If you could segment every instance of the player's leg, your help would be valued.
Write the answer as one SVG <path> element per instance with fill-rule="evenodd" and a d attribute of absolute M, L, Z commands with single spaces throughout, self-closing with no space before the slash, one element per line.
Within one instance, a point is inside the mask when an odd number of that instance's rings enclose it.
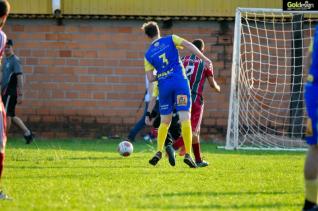
<path fill-rule="evenodd" d="M 304 205 L 303 210 L 309 210 L 315 206 L 317 205 L 318 199 L 317 200 L 318 194 L 318 161 L 317 163 L 318 157 L 318 133 L 317 135 L 318 125 L 317 118 L 309 118 L 308 120 L 307 131 L 307 135 L 306 139 L 308 144 L 310 145 L 308 151 L 304 169 L 305 189 L 305 201 Z"/>
<path fill-rule="evenodd" d="M 205 167 L 209 165 L 210 164 L 206 161 L 202 159 L 201 151 L 200 136 L 199 134 L 194 134 L 193 137 L 193 145 L 192 143 L 193 152 L 195 157 L 195 161 L 198 167 Z"/>
<path fill-rule="evenodd" d="M 318 88 L 316 87 L 306 87 L 306 91 L 305 95 L 306 99 L 306 105 L 307 109 L 308 117 L 306 136 L 306 140 L 310 147 L 308 151 L 304 169 L 305 189 L 305 201 L 304 205 L 303 210 L 309 210 L 316 206 L 318 201 L 317 196 L 318 198 L 318 144 L 318 106 L 316 90 L 310 88 Z"/>
<path fill-rule="evenodd" d="M 1 183 L 3 173 L 5 156 L 5 148 L 7 139 L 6 132 L 7 131 L 6 126 L 6 116 L 4 108 L 2 103 L 1 102 L 0 109 L 0 185 Z M 3 199 L 9 199 L 9 198 L 0 188 L 0 200 Z"/>
<path fill-rule="evenodd" d="M 181 132 L 184 142 L 186 153 L 184 158 L 184 162 L 190 167 L 192 168 L 196 168 L 197 167 L 195 163 L 191 157 L 192 135 L 192 131 L 190 118 L 191 102 L 190 88 L 188 80 L 185 78 L 178 78 L 178 83 L 174 83 L 174 90 L 176 106 L 175 106 L 178 113 L 181 124 Z"/>
<path fill-rule="evenodd" d="M 167 136 L 168 131 L 171 121 L 172 117 L 173 105 L 173 99 L 172 90 L 170 89 L 170 85 L 171 84 L 167 83 L 158 87 L 159 89 L 159 108 L 161 121 L 158 129 L 157 146 L 157 152 L 154 157 L 150 160 L 149 159 L 149 164 L 156 165 L 158 161 L 162 158 L 162 153 L 164 145 L 165 140 Z"/>
<path fill-rule="evenodd" d="M 172 134 L 170 132 L 171 126 L 170 126 L 165 142 L 165 150 L 168 157 L 169 164 L 172 166 L 175 166 L 175 154 L 174 150 L 172 146 L 173 141 Z"/>
<path fill-rule="evenodd" d="M 186 152 L 184 158 L 184 162 L 191 168 L 196 168 L 197 166 L 191 157 L 191 153 L 192 137 L 192 132 L 190 120 L 190 112 L 188 111 L 178 111 L 181 124 L 181 132 L 184 142 Z"/>
<path fill-rule="evenodd" d="M 23 131 L 25 140 L 26 140 L 26 144 L 28 144 L 32 143 L 32 142 L 34 138 L 34 136 L 31 130 L 27 128 L 23 121 L 18 117 L 16 116 L 15 115 L 12 119 L 13 122 Z"/>
<path fill-rule="evenodd" d="M 7 129 L 6 127 L 7 132 L 6 130 L 7 134 L 8 133 L 11 127 L 12 123 L 12 117 L 8 116 L 6 118 Z"/>
<path fill-rule="evenodd" d="M 313 208 L 313 207 L 317 205 L 318 189 L 318 179 L 317 175 L 318 171 L 318 162 L 317 164 L 318 156 L 318 146 L 316 145 L 311 145 L 308 150 L 307 157 L 305 163 L 304 173 L 305 181 L 305 201 L 304 205 L 303 210 L 309 210 Z"/>
<path fill-rule="evenodd" d="M 12 118 L 11 120 L 12 115 L 10 113 L 9 111 L 8 113 L 9 107 L 11 96 L 9 95 L 3 95 L 2 98 L 3 105 L 6 113 L 6 129 L 7 131 L 5 132 L 8 132 L 11 126 L 12 120 L 11 122 Z"/>
<path fill-rule="evenodd" d="M 168 114 L 166 115 L 160 115 L 161 117 L 161 121 L 160 125 L 158 129 L 157 146 L 157 152 L 151 160 L 149 160 L 149 163 L 155 166 L 162 157 L 162 154 L 164 146 L 165 141 L 167 136 L 170 123 L 171 122 L 172 114 Z"/>
<path fill-rule="evenodd" d="M 8 121 L 7 122 L 7 129 L 9 132 L 12 122 L 14 123 L 23 131 L 25 140 L 26 140 L 26 143 L 29 144 L 33 141 L 33 135 L 31 131 L 31 130 L 28 129 L 23 122 L 19 117 L 16 117 L 15 112 L 17 102 L 17 98 L 18 97 L 9 95 L 6 99 L 6 102 L 4 103 L 6 111 Z"/>
<path fill-rule="evenodd" d="M 200 142 L 200 131 L 202 120 L 203 112 L 204 108 L 204 104 L 202 102 L 198 101 L 192 104 L 191 115 L 191 123 L 193 135 L 192 148 L 196 163 L 198 166 L 199 167 L 204 167 L 208 166 L 208 162 L 202 160 Z"/>
<path fill-rule="evenodd" d="M 179 122 L 178 124 L 179 119 L 177 114 L 175 113 L 173 113 L 171 123 L 169 128 L 167 137 L 165 142 L 165 146 L 166 152 L 168 156 L 169 162 L 171 166 L 175 166 L 175 151 L 172 145 L 174 140 L 181 136 L 181 130 Z"/>
<path fill-rule="evenodd" d="M 179 150 L 179 148 L 184 146 L 184 144 L 182 136 L 181 136 L 175 140 L 173 144 L 173 146 L 175 150 Z"/>
<path fill-rule="evenodd" d="M 190 120 L 190 112 L 188 111 L 179 111 L 179 116 L 181 124 L 181 133 L 183 138 L 186 151 L 186 153 L 190 154 L 191 153 L 192 137 L 192 132 Z"/>
<path fill-rule="evenodd" d="M 162 152 L 163 150 L 164 145 L 168 132 L 168 131 L 172 117 L 172 114 L 167 114 L 169 115 L 161 115 L 161 121 L 160 125 L 158 129 L 158 138 L 157 142 L 158 142 L 157 146 L 157 150 Z"/>

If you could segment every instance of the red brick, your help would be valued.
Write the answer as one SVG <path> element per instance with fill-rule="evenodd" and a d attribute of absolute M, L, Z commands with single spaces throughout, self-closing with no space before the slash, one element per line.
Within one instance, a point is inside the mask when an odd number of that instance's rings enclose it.
<path fill-rule="evenodd" d="M 45 122 L 55 122 L 56 120 L 56 116 L 43 116 L 42 120 Z"/>
<path fill-rule="evenodd" d="M 79 28 L 79 32 L 82 33 L 88 33 L 92 31 L 93 27 L 89 26 L 80 26 Z"/>
<path fill-rule="evenodd" d="M 46 51 L 44 50 L 32 50 L 31 54 L 32 54 L 33 57 L 45 57 L 46 55 Z"/>
<path fill-rule="evenodd" d="M 41 47 L 52 49 L 52 48 L 55 49 L 57 48 L 58 49 L 64 48 L 65 44 L 65 42 L 43 42 L 42 44 L 41 42 Z"/>
<path fill-rule="evenodd" d="M 49 58 L 43 58 L 39 60 L 39 64 L 42 65 L 64 65 L 65 63 L 65 59 Z"/>
<path fill-rule="evenodd" d="M 119 27 L 118 30 L 119 33 L 131 33 L 132 31 L 132 27 Z"/>
<path fill-rule="evenodd" d="M 59 52 L 59 56 L 62 57 L 71 57 L 72 56 L 72 52 L 69 50 L 60 50 Z"/>
<path fill-rule="evenodd" d="M 93 98 L 96 99 L 105 99 L 105 93 L 103 92 L 96 92 L 94 93 L 93 94 Z"/>
<path fill-rule="evenodd" d="M 56 34 L 45 34 L 46 41 L 47 40 L 57 40 L 58 39 L 58 35 Z"/>
<path fill-rule="evenodd" d="M 12 27 L 12 31 L 15 32 L 24 32 L 24 26 L 22 25 L 13 25 Z"/>
<path fill-rule="evenodd" d="M 55 33 L 58 32 L 64 32 L 66 27 L 63 25 L 51 25 L 50 27 L 50 31 Z"/>
<path fill-rule="evenodd" d="M 58 40 L 63 41 L 71 41 L 73 38 L 72 34 L 58 34 L 57 37 Z"/>
<path fill-rule="evenodd" d="M 89 50 L 91 51 L 84 51 L 82 55 L 87 58 L 96 58 L 97 56 L 97 51 L 93 50 Z"/>
<path fill-rule="evenodd" d="M 59 51 L 57 50 L 53 50 L 49 49 L 51 50 L 47 50 L 47 57 L 55 57 L 59 56 Z"/>
<path fill-rule="evenodd" d="M 31 54 L 31 50 L 21 49 L 20 51 L 19 49 L 17 55 L 19 55 L 19 57 L 30 57 Z"/>
<path fill-rule="evenodd" d="M 79 31 L 79 27 L 75 26 L 67 25 L 67 27 L 65 27 L 65 32 L 70 33 L 78 32 Z"/>
<path fill-rule="evenodd" d="M 226 126 L 227 124 L 227 119 L 217 119 L 217 125 L 220 126 Z"/>
<path fill-rule="evenodd" d="M 67 65 L 76 66 L 78 66 L 79 63 L 78 59 L 67 59 L 66 62 Z"/>
<path fill-rule="evenodd" d="M 36 58 L 31 58 L 33 57 L 29 58 L 26 58 L 26 64 L 31 65 L 37 65 L 38 63 L 38 59 Z"/>
<path fill-rule="evenodd" d="M 104 66 L 104 60 L 100 59 L 80 59 L 80 65 L 85 66 Z"/>
<path fill-rule="evenodd" d="M 64 91 L 58 90 L 53 90 L 52 93 L 52 97 L 53 99 L 60 98 L 64 98 L 65 96 Z"/>
<path fill-rule="evenodd" d="M 28 117 L 28 121 L 33 122 L 39 122 L 41 120 L 41 116 L 36 115 L 38 116 L 32 115 Z"/>
<path fill-rule="evenodd" d="M 78 92 L 74 92 L 70 91 L 72 92 L 66 92 L 66 98 L 71 99 L 79 98 L 78 97 Z"/>
<path fill-rule="evenodd" d="M 28 30 L 30 32 L 47 32 L 51 31 L 48 29 L 50 29 L 49 25 L 27 25 L 29 26 L 25 29 Z"/>
<path fill-rule="evenodd" d="M 80 76 L 79 78 L 79 82 L 85 83 L 89 83 L 94 81 L 94 77 L 92 76 Z"/>
<path fill-rule="evenodd" d="M 47 73 L 48 69 L 48 67 L 46 66 L 35 66 L 34 68 L 34 72 L 38 74 L 39 73 Z M 33 79 L 37 79 L 34 77 L 38 76 L 40 80 L 40 78 L 43 76 L 39 75 L 33 75 L 32 79 L 35 80 Z"/>
<path fill-rule="evenodd" d="M 92 97 L 92 93 L 88 92 L 84 92 L 82 91 L 80 92 L 79 93 L 79 98 L 84 99 L 91 99 Z"/>

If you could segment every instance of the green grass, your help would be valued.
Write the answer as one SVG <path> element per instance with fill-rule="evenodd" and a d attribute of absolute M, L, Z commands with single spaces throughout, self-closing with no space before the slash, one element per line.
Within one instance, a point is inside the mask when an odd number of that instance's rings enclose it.
<path fill-rule="evenodd" d="M 225 151 L 216 149 L 216 145 L 208 144 L 202 144 L 204 158 L 212 164 L 207 168 L 191 169 L 184 164 L 181 157 L 177 156 L 177 165 L 173 167 L 169 166 L 167 159 L 161 160 L 156 168 L 147 164 L 154 152 L 151 147 L 141 142 L 134 144 L 134 152 L 131 157 L 126 158 L 119 156 L 116 151 L 118 141 L 101 140 L 39 140 L 34 144 L 27 146 L 22 139 L 10 139 L 6 150 L 6 165 L 2 184 L 5 191 L 15 199 L 11 201 L 0 201 L 0 210 L 115 210 L 138 210 L 142 209 L 153 210 L 229 210 L 233 209 L 250 210 L 301 210 L 303 198 L 303 172 L 304 153 L 288 152 Z"/>

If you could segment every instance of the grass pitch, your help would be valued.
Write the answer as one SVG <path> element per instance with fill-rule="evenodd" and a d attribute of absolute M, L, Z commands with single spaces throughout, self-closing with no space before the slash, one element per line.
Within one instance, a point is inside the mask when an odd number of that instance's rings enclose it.
<path fill-rule="evenodd" d="M 210 166 L 197 169 L 190 169 L 183 162 L 182 157 L 177 156 L 177 163 L 175 167 L 171 167 L 166 158 L 160 161 L 157 167 L 149 166 L 148 161 L 154 153 L 152 147 L 140 141 L 134 144 L 134 153 L 129 158 L 121 157 L 116 151 L 118 140 L 39 140 L 31 145 L 25 145 L 23 139 L 10 139 L 7 146 L 5 171 L 2 184 L 6 193 L 12 197 L 13 201 L 0 201 L 0 210 L 127 210 L 187 210 L 229 210 L 233 209 L 248 210 L 300 210 L 303 202 L 303 174 L 304 152 L 258 152 L 230 151 L 218 150 L 214 144 L 202 144 L 204 159 L 210 162 Z"/>

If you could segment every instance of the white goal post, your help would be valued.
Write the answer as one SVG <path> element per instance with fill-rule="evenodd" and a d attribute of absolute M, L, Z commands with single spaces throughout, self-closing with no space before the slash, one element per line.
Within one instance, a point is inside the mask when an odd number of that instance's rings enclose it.
<path fill-rule="evenodd" d="M 228 124 L 225 149 L 255 149 L 278 150 L 305 150 L 306 146 L 304 139 L 306 124 L 306 112 L 303 94 L 307 71 L 303 66 L 318 17 L 317 12 L 299 12 L 284 11 L 280 9 L 242 8 L 237 8 L 236 12 L 234 38 L 231 85 Z"/>

